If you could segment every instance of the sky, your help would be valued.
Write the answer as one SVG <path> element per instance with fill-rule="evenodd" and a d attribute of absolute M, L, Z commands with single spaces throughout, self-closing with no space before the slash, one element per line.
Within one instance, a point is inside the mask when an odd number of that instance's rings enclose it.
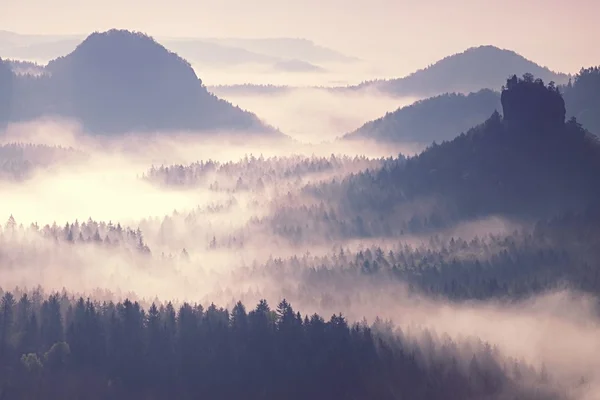
<path fill-rule="evenodd" d="M 582 67 L 600 64 L 600 46 L 595 42 L 600 35 L 600 25 L 593 20 L 600 14 L 600 1 L 596 0 L 372 0 L 103 0 L 0 0 L 0 29 L 22 33 L 47 34 L 78 34 L 117 28 L 124 28 L 142 31 L 154 36 L 199 37 L 304 37 L 343 52 L 373 61 L 391 63 L 400 76 L 426 66 L 443 57 L 476 45 L 489 44 L 510 49 L 554 70 L 573 73 Z"/>

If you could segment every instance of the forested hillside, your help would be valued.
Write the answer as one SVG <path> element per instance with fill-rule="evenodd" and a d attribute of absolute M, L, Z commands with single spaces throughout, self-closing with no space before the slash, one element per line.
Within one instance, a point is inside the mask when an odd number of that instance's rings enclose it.
<path fill-rule="evenodd" d="M 531 218 L 551 216 L 555 213 L 581 209 L 600 200 L 600 191 L 594 183 L 600 173 L 600 148 L 595 137 L 587 133 L 574 118 L 565 121 L 566 110 L 562 95 L 554 85 L 544 85 L 543 81 L 527 73 L 523 78 L 511 77 L 501 95 L 504 118 L 496 111 L 487 121 L 452 140 L 439 145 L 435 144 L 417 156 L 392 162 L 380 169 L 357 174 L 337 183 L 313 187 L 307 190 L 322 199 L 336 199 L 340 202 L 337 208 L 340 215 L 366 218 L 365 222 L 386 215 L 385 221 L 392 225 L 384 229 L 398 231 L 411 221 L 418 225 L 416 218 L 423 218 L 438 227 L 457 220 L 498 214 Z M 402 208 L 405 220 L 398 216 Z"/>
<path fill-rule="evenodd" d="M 151 38 L 143 34 L 119 30 L 113 30 L 103 33 L 93 33 L 87 38 L 70 54 L 51 61 L 45 69 L 45 75 L 21 75 L 12 77 L 13 86 L 12 94 L 5 97 L 0 108 L 0 115 L 11 121 L 25 121 L 48 115 L 54 115 L 77 119 L 89 131 L 96 133 L 121 133 L 135 131 L 225 130 L 268 133 L 278 135 L 274 129 L 264 125 L 256 116 L 238 108 L 208 92 L 188 62 L 166 49 Z"/>

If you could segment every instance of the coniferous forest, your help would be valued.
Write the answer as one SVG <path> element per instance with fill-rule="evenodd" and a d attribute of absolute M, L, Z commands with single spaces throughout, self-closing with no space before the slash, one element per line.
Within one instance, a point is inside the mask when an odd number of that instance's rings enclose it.
<path fill-rule="evenodd" d="M 144 34 L 114 30 L 90 35 L 72 53 L 43 65 L 0 60 L 0 209 L 6 216 L 0 230 L 0 400 L 11 399 L 462 399 L 536 399 L 593 400 L 600 389 L 600 143 L 598 139 L 598 67 L 588 68 L 569 78 L 540 67 L 535 71 L 566 80 L 548 83 L 530 73 L 509 73 L 502 87 L 480 89 L 470 94 L 448 93 L 415 102 L 329 143 L 305 143 L 291 139 L 256 116 L 212 95 L 187 62 Z M 479 65 L 478 50 L 453 56 L 394 84 L 414 85 L 458 59 Z M 421 150 L 404 153 L 390 143 L 426 142 Z M 530 68 L 516 53 L 503 52 L 523 68 Z M 39 75 L 14 71 L 33 65 Z M 367 143 L 378 145 L 376 155 L 367 152 Z M 422 90 L 435 91 L 433 79 Z M 483 74 L 471 84 L 482 86 Z"/>

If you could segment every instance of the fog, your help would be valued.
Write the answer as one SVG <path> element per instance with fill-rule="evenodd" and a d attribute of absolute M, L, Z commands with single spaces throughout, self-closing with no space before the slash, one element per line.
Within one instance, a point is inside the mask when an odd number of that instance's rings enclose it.
<path fill-rule="evenodd" d="M 219 92 L 217 87 L 216 93 L 232 103 L 257 114 L 264 120 L 297 140 L 314 143 L 326 140 L 332 140 L 360 127 L 365 123 L 378 118 L 386 113 L 416 102 L 418 98 L 407 98 L 390 97 L 376 91 L 370 92 L 363 91 L 354 93 L 349 92 L 340 93 L 326 90 L 302 88 L 293 88 L 281 93 L 270 94 L 240 93 Z"/>
<path fill-rule="evenodd" d="M 310 204 L 311 200 L 302 190 L 305 184 L 343 178 L 349 174 L 380 166 L 385 157 L 418 152 L 408 145 L 401 149 L 369 147 L 362 143 L 315 142 L 332 138 L 387 110 L 400 106 L 397 99 L 355 97 L 302 89 L 282 96 L 265 97 L 245 96 L 239 98 L 240 105 L 258 113 L 300 142 L 259 139 L 249 143 L 228 132 L 155 134 L 149 139 L 135 132 L 115 139 L 86 136 L 77 124 L 63 120 L 44 120 L 9 126 L 1 138 L 3 143 L 19 142 L 71 147 L 86 155 L 82 159 L 35 168 L 25 180 L 1 181 L 3 219 L 11 216 L 24 227 L 16 231 L 7 223 L 0 236 L 0 280 L 3 289 L 42 287 L 45 291 L 62 290 L 102 298 L 137 298 L 147 305 L 156 298 L 162 301 L 215 303 L 228 306 L 241 299 L 250 306 L 265 297 L 272 305 L 284 297 L 305 315 L 316 311 L 326 316 L 340 311 L 353 321 L 391 319 L 401 335 L 426 329 L 437 335 L 447 334 L 458 341 L 472 336 L 498 347 L 502 355 L 546 367 L 558 384 L 574 399 L 594 400 L 600 384 L 600 330 L 598 299 L 567 288 L 516 301 L 492 300 L 457 302 L 409 290 L 405 283 L 382 276 L 368 276 L 334 271 L 318 280 L 319 257 L 337 254 L 342 247 L 350 254 L 377 244 L 386 252 L 402 246 L 428 246 L 432 235 L 361 239 L 328 238 L 317 230 L 311 233 L 321 245 L 294 243 L 275 231 L 269 218 L 281 204 Z M 495 217 L 465 222 L 435 233 L 438 237 L 471 239 L 488 235 L 507 235 L 517 229 L 530 229 L 525 223 Z M 197 172 L 193 181 L 175 184 L 150 177 L 150 168 L 210 160 L 223 163 L 224 167 Z M 260 175 L 264 188 L 235 186 L 238 175 L 248 179 Z M 332 156 L 349 158 L 316 170 L 305 167 Z M 109 222 L 135 232 L 139 227 L 142 237 L 116 233 L 107 226 Z M 65 241 L 64 232 L 59 231 L 68 221 L 74 241 Z M 110 245 L 89 240 L 97 231 L 99 239 L 109 238 Z M 142 241 L 151 253 L 139 252 Z M 587 386 L 578 386 L 583 378 Z"/>
<path fill-rule="evenodd" d="M 98 220 L 127 221 L 137 221 L 146 217 L 161 217 L 175 210 L 184 211 L 224 201 L 226 196 L 220 193 L 210 192 L 204 187 L 189 189 L 161 188 L 139 178 L 153 165 L 187 164 L 201 160 L 210 160 L 225 163 L 231 161 L 235 162 L 250 155 L 267 157 L 301 155 L 308 157 L 328 157 L 333 154 L 340 155 L 376 157 L 391 157 L 401 153 L 413 154 L 418 147 L 408 145 L 395 148 L 349 142 L 341 143 L 301 144 L 297 142 L 255 138 L 250 145 L 236 135 L 225 132 L 206 134 L 183 133 L 154 134 L 151 141 L 146 135 L 133 133 L 118 138 L 86 136 L 75 122 L 65 120 L 47 119 L 27 123 L 10 125 L 0 138 L 0 144 L 13 143 L 31 143 L 72 148 L 84 154 L 78 162 L 55 163 L 47 168 L 33 170 L 33 175 L 23 182 L 0 182 L 3 193 L 3 207 L 22 223 L 46 223 L 82 220 L 92 217 Z"/>
<path fill-rule="evenodd" d="M 217 66 L 204 63 L 196 63 L 191 59 L 192 65 L 198 76 L 202 77 L 203 82 L 209 86 L 243 84 L 251 84 L 264 85 L 268 84 L 297 87 L 332 87 L 354 85 L 364 81 L 380 78 L 392 78 L 398 76 L 398 72 L 392 67 L 365 60 L 344 63 L 332 62 L 308 63 L 305 69 L 286 69 L 285 65 L 262 63 L 246 63 L 235 65 L 229 65 Z"/>

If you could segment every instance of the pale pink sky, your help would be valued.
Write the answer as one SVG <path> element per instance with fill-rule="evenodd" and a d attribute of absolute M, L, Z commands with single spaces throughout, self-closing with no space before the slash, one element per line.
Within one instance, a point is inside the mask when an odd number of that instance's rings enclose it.
<path fill-rule="evenodd" d="M 491 44 L 514 50 L 539 63 L 564 72 L 576 72 L 580 66 L 600 65 L 600 25 L 595 21 L 600 13 L 600 0 L 353 0 L 80 0 L 0 0 L 0 29 L 25 33 L 84 33 L 116 27 L 143 31 L 155 36 L 246 37 L 305 37 L 347 53 L 397 64 L 400 73 L 407 72 L 474 45 Z"/>

